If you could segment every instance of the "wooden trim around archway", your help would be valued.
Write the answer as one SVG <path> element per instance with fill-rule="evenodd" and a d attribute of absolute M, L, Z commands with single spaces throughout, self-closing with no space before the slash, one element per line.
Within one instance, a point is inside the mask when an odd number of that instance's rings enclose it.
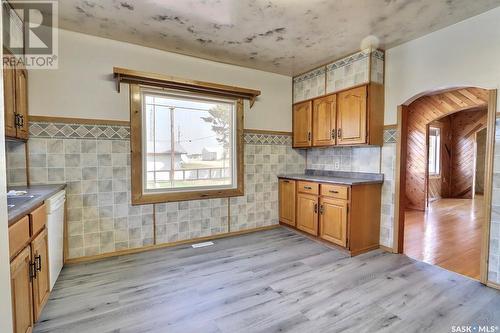
<path fill-rule="evenodd" d="M 409 107 L 406 105 L 399 105 L 397 112 L 397 128 L 398 136 L 396 152 L 395 196 L 394 224 L 393 243 L 394 245 L 393 252 L 398 253 L 403 253 L 404 235 L 404 218 L 406 203 L 406 195 L 405 191 L 407 166 L 406 163 L 408 135 L 407 131 L 408 125 L 408 111 Z M 487 118 L 486 158 L 485 165 L 485 175 L 484 198 L 485 219 L 482 228 L 480 267 L 480 282 L 487 285 L 488 260 L 490 224 L 491 218 L 491 203 L 493 172 L 493 168 L 495 133 L 495 127 L 497 99 L 497 90 L 488 90 L 486 98 L 480 98 L 486 100 L 488 113 Z M 468 107 L 463 106 L 454 111 L 450 109 L 448 113 L 449 114 L 473 107 L 472 105 Z M 449 107 L 440 102 L 439 107 Z"/>

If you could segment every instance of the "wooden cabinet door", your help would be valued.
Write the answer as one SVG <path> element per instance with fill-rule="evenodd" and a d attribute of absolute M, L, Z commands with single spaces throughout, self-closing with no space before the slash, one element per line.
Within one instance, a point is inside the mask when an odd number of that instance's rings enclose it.
<path fill-rule="evenodd" d="M 35 323 L 38 320 L 42 310 L 48 299 L 50 290 L 49 279 L 48 254 L 48 240 L 47 229 L 44 229 L 32 242 L 32 250 L 34 266 L 36 270 L 36 275 L 33 281 L 33 287 L 34 319 Z"/>
<path fill-rule="evenodd" d="M 279 218 L 281 222 L 288 224 L 295 227 L 295 208 L 296 182 L 293 180 L 283 179 L 279 179 Z"/>
<path fill-rule="evenodd" d="M 310 147 L 312 140 L 312 101 L 308 101 L 298 104 L 294 105 L 293 110 L 293 147 Z"/>
<path fill-rule="evenodd" d="M 297 228 L 312 235 L 318 236 L 318 197 L 313 195 L 298 193 L 297 196 L 297 215 L 296 220 Z"/>
<path fill-rule="evenodd" d="M 32 314 L 33 308 L 32 292 L 31 273 L 31 248 L 28 246 L 10 263 L 11 281 L 12 305 L 14 333 L 28 333 L 32 331 L 33 323 L 33 318 Z"/>
<path fill-rule="evenodd" d="M 347 210 L 348 204 L 346 200 L 342 200 L 329 198 L 321 198 L 320 203 L 320 238 L 341 246 L 346 247 L 347 243 Z"/>
<path fill-rule="evenodd" d="M 22 68 L 16 68 L 15 72 L 16 80 L 16 88 L 15 92 L 16 98 L 16 111 L 18 115 L 19 119 L 19 124 L 17 128 L 17 137 L 21 139 L 28 139 L 29 134 L 28 123 L 28 102 L 27 71 L 23 66 Z"/>
<path fill-rule="evenodd" d="M 4 66 L 3 72 L 4 94 L 4 106 L 5 136 L 12 137 L 16 137 L 16 123 L 15 116 L 16 112 L 15 97 L 15 69 L 9 67 L 11 66 Z M 10 59 L 12 56 L 4 47 L 4 56 Z"/>
<path fill-rule="evenodd" d="M 316 99 L 313 101 L 312 142 L 312 146 L 319 146 L 334 145 L 336 141 L 336 95 L 331 95 L 325 97 Z"/>
<path fill-rule="evenodd" d="M 338 94 L 337 125 L 337 144 L 341 145 L 362 144 L 367 143 L 367 88 L 365 85 L 360 87 L 345 91 Z"/>

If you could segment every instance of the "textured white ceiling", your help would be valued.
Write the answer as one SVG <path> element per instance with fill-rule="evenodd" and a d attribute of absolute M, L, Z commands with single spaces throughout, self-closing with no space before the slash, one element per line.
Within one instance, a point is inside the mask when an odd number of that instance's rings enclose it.
<path fill-rule="evenodd" d="M 388 48 L 431 32 L 491 9 L 500 5 L 500 0 L 197 0 L 59 0 L 60 27 L 66 29 L 165 50 L 287 75 L 293 75 L 359 50 L 362 42 L 368 36 L 376 36 L 367 40 L 378 40 L 381 48 Z"/>

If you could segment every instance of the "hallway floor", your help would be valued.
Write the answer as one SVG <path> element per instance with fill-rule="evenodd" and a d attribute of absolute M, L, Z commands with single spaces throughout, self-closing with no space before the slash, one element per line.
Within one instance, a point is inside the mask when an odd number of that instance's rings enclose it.
<path fill-rule="evenodd" d="M 475 199 L 441 199 L 430 203 L 428 211 L 424 212 L 411 210 L 406 212 L 405 219 L 404 253 L 414 259 L 438 266 L 479 280 L 480 270 L 480 255 L 481 227 L 484 218 L 483 203 L 483 197 L 477 195 Z"/>

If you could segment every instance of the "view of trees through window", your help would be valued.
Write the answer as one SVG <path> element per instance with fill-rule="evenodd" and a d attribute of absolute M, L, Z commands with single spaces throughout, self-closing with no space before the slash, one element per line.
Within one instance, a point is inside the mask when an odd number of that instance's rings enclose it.
<path fill-rule="evenodd" d="M 152 91 L 143 91 L 143 131 L 145 178 L 144 191 L 226 188 L 233 188 L 236 181 L 234 174 L 234 147 L 235 127 L 234 123 L 236 106 L 234 101 L 205 98 L 196 96 L 175 94 Z"/>
<path fill-rule="evenodd" d="M 433 127 L 429 127 L 429 159 L 428 161 L 429 175 L 434 176 L 439 175 L 440 173 L 440 129 Z"/>

